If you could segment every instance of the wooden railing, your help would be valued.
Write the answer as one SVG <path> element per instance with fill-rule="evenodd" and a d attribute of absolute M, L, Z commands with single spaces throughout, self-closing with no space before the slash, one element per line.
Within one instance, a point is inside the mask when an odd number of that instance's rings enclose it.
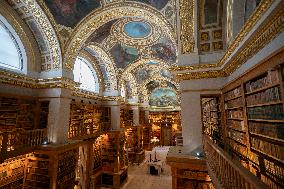
<path fill-rule="evenodd" d="M 101 123 L 100 125 L 96 125 L 88 126 L 88 127 L 85 125 L 75 125 L 69 126 L 68 137 L 70 139 L 74 139 L 78 140 L 81 139 L 94 138 L 98 136 L 96 135 L 100 135 L 105 132 L 110 131 L 111 127 L 110 123 Z"/>
<path fill-rule="evenodd" d="M 34 148 L 38 146 L 43 144 L 44 142 L 48 142 L 47 139 L 47 130 L 45 129 L 28 130 L 16 129 L 18 130 L 10 131 L 0 131 L 0 153 L 1 151 L 0 158 L 0 163 L 4 161 L 6 159 L 20 155 L 31 152 Z"/>
<path fill-rule="evenodd" d="M 216 188 L 231 189 L 268 189 L 268 187 L 261 181 L 238 162 L 234 160 L 222 149 L 211 141 L 211 139 L 204 135 L 203 137 L 204 149 L 206 155 L 206 159 L 208 167 L 208 171 L 213 182 Z"/>

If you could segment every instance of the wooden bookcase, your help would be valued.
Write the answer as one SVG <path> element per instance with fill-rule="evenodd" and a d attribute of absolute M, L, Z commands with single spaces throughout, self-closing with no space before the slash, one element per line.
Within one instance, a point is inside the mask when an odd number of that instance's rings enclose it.
<path fill-rule="evenodd" d="M 122 128 L 126 127 L 133 126 L 133 116 L 134 118 L 133 110 L 132 110 L 127 107 L 121 107 L 120 110 L 120 127 Z"/>
<path fill-rule="evenodd" d="M 41 150 L 37 150 L 27 157 L 25 163 L 24 188 L 27 189 L 36 189 L 38 188 L 47 189 L 51 188 L 64 189 L 74 188 L 75 184 L 76 174 L 76 169 L 78 161 L 78 144 L 74 144 L 62 145 L 48 145 L 44 147 L 43 146 Z"/>
<path fill-rule="evenodd" d="M 142 127 L 143 127 L 142 140 L 143 144 L 141 145 L 143 145 L 143 149 L 146 150 L 150 150 L 151 139 L 152 127 L 150 124 L 146 125 L 145 123 Z"/>
<path fill-rule="evenodd" d="M 221 111 L 220 96 L 210 96 L 212 97 L 207 96 L 203 96 L 201 99 L 202 112 L 202 116 L 203 130 L 202 128 L 203 134 L 204 134 L 208 136 L 215 142 L 221 144 L 222 142 L 222 138 L 221 117 Z"/>
<path fill-rule="evenodd" d="M 24 155 L 13 158 L 9 161 L 3 162 L 5 163 L 0 164 L 0 188 L 3 189 L 22 189 L 23 187 L 25 164 L 25 155 Z"/>
<path fill-rule="evenodd" d="M 106 132 L 110 130 L 111 126 L 111 112 L 109 107 L 103 107 L 90 104 L 87 104 L 72 102 L 70 106 L 70 122 L 69 126 L 68 137 L 71 139 L 81 139 L 92 138 L 98 136 L 103 132 Z"/>
<path fill-rule="evenodd" d="M 283 55 L 283 51 L 280 55 L 273 57 L 228 85 L 223 90 L 224 115 L 223 124 L 223 128 L 226 138 L 225 140 L 226 148 L 233 158 L 239 160 L 243 166 L 247 168 L 271 188 L 276 189 L 284 188 L 284 104 L 283 75 L 284 77 Z M 282 60 L 278 57 L 282 56 Z"/>

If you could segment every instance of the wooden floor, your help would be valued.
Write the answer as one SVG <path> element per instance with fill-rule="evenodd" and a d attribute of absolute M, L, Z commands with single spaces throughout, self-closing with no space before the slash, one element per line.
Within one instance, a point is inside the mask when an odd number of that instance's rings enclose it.
<path fill-rule="evenodd" d="M 145 156 L 146 154 L 146 159 L 142 164 L 129 166 L 128 175 L 128 180 L 126 184 L 121 188 L 124 189 L 171 189 L 172 187 L 172 179 L 170 169 L 170 167 L 165 164 L 163 167 L 163 171 L 161 175 L 159 176 L 154 176 L 147 173 L 147 166 L 146 161 L 149 160 L 149 156 L 150 152 L 152 155 L 152 159 L 154 159 L 154 150 L 156 150 L 157 154 L 157 159 L 162 160 L 160 161 L 165 161 L 167 152 L 168 152 L 168 147 L 156 147 L 152 152 L 148 151 L 146 151 Z"/>
<path fill-rule="evenodd" d="M 121 189 L 171 189 L 172 187 L 172 178 L 170 168 L 171 167 L 165 164 L 164 162 L 164 166 L 162 167 L 163 171 L 161 175 L 157 176 L 151 175 L 147 173 L 147 163 L 145 162 L 149 161 L 150 154 L 152 154 L 152 160 L 154 160 L 155 154 L 154 152 L 156 151 L 156 155 L 157 159 L 165 162 L 166 157 L 169 147 L 157 147 L 150 151 L 146 151 L 145 153 L 145 157 L 146 155 L 144 162 L 139 165 L 129 165 L 128 170 L 128 179 Z M 100 189 L 108 189 L 106 188 L 100 187 L 102 188 Z"/>

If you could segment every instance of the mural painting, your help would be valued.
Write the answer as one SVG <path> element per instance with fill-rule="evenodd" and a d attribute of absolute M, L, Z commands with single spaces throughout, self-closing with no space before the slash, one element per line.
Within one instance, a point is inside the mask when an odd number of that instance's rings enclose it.
<path fill-rule="evenodd" d="M 160 75 L 166 78 L 171 79 L 173 78 L 173 76 L 170 71 L 166 69 L 162 69 L 160 73 L 162 74 Z"/>
<path fill-rule="evenodd" d="M 162 60 L 169 63 L 175 63 L 176 61 L 176 50 L 174 44 L 167 38 L 163 37 L 158 41 L 159 42 L 151 47 L 152 52 L 152 56 L 154 56 L 154 57 Z"/>
<path fill-rule="evenodd" d="M 104 39 L 106 39 L 110 34 L 111 26 L 112 28 L 113 24 L 119 19 L 114 19 L 116 20 L 113 20 L 107 23 L 102 26 L 97 30 L 93 33 L 91 35 L 87 40 L 86 43 L 94 42 L 98 43 L 102 43 Z"/>
<path fill-rule="evenodd" d="M 76 25 L 78 23 L 88 14 L 101 6 L 101 0 L 45 0 L 46 4 L 50 10 L 53 16 L 57 23 L 65 26 L 74 28 Z"/>
<path fill-rule="evenodd" d="M 157 106 L 161 107 L 174 106 L 179 106 L 179 104 L 176 92 L 171 89 L 167 88 L 157 88 L 159 89 L 155 89 L 151 94 L 149 102 L 150 106 Z"/>
<path fill-rule="evenodd" d="M 132 0 L 135 1 L 147 4 L 152 6 L 159 10 L 161 10 L 166 6 L 169 1 L 170 0 Z"/>
<path fill-rule="evenodd" d="M 129 36 L 129 37 L 136 38 L 143 38 L 148 36 L 151 32 L 151 27 L 148 23 L 144 22 L 132 21 L 133 22 L 129 22 L 124 25 L 124 30 L 125 34 Z"/>
<path fill-rule="evenodd" d="M 138 51 L 136 48 L 125 46 L 127 45 L 120 44 L 116 44 L 110 51 L 113 58 L 116 64 L 117 68 L 125 68 L 130 64 L 134 62 L 138 59 L 139 55 Z"/>
<path fill-rule="evenodd" d="M 150 70 L 146 68 L 139 68 L 141 69 L 137 69 L 134 73 L 134 74 L 136 78 L 137 83 L 140 84 L 142 83 L 149 78 L 151 74 L 151 70 Z"/>
<path fill-rule="evenodd" d="M 146 86 L 147 90 L 151 93 L 154 89 L 160 86 L 160 83 L 157 81 L 153 81 L 149 82 Z"/>

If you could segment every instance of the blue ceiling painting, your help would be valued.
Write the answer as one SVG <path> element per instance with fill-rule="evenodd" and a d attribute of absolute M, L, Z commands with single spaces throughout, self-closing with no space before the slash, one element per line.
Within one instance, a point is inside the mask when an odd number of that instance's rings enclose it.
<path fill-rule="evenodd" d="M 136 38 L 143 38 L 148 36 L 151 32 L 151 27 L 148 23 L 144 22 L 132 21 L 133 22 L 129 22 L 124 25 L 124 31 L 129 37 Z"/>
<path fill-rule="evenodd" d="M 116 44 L 110 51 L 111 54 L 115 62 L 117 67 L 120 68 L 125 68 L 130 64 L 134 62 L 138 59 L 139 55 L 138 51 L 136 48 L 130 47 L 120 44 Z"/>
<path fill-rule="evenodd" d="M 159 88 L 157 89 L 156 89 L 151 93 L 149 101 L 150 106 L 166 107 L 169 106 L 178 106 L 179 104 L 176 92 L 169 88 Z"/>
<path fill-rule="evenodd" d="M 137 83 L 140 84 L 142 83 L 149 78 L 151 74 L 151 70 L 147 68 L 143 67 L 144 68 L 137 69 L 135 73 L 134 71 L 134 74 L 136 78 Z"/>
<path fill-rule="evenodd" d="M 176 50 L 174 44 L 167 38 L 163 37 L 158 41 L 159 42 L 151 47 L 152 52 L 152 56 L 154 57 L 162 60 L 169 63 L 175 63 L 177 58 L 176 54 Z"/>
<path fill-rule="evenodd" d="M 170 0 L 132 0 L 135 1 L 147 4 L 152 6 L 159 10 L 161 10 L 166 6 L 169 1 Z"/>
<path fill-rule="evenodd" d="M 94 10 L 100 7 L 101 5 L 101 0 L 45 0 L 45 2 L 57 23 L 65 26 L 74 28 L 85 16 Z"/>
<path fill-rule="evenodd" d="M 168 79 L 172 79 L 173 77 L 173 76 L 170 71 L 166 69 L 162 69 L 160 72 L 162 76 L 168 78 Z"/>

